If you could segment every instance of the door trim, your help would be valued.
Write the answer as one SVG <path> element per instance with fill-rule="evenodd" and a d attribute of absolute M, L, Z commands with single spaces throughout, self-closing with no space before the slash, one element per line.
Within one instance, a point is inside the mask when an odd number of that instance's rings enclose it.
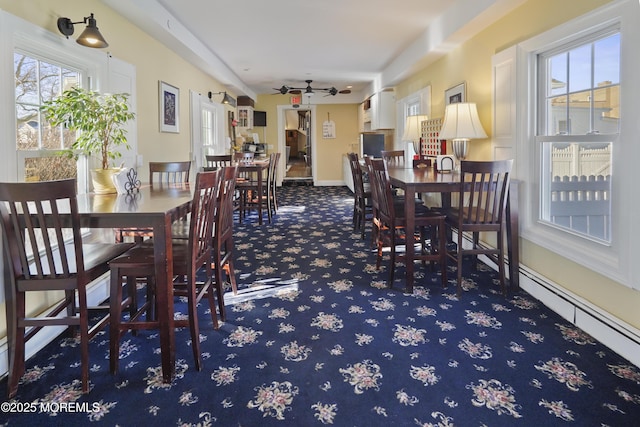
<path fill-rule="evenodd" d="M 283 180 L 286 175 L 286 159 L 283 157 L 286 153 L 286 137 L 285 133 L 286 119 L 286 115 L 285 111 L 290 110 L 298 111 L 299 110 L 310 110 L 311 128 L 311 156 L 312 180 L 314 185 L 316 185 L 317 167 L 316 130 L 317 126 L 316 119 L 316 105 L 301 105 L 300 107 L 296 108 L 290 105 L 277 105 L 278 137 L 278 150 L 281 154 L 281 159 L 285 159 L 279 163 L 278 180 L 278 185 L 282 185 Z"/>

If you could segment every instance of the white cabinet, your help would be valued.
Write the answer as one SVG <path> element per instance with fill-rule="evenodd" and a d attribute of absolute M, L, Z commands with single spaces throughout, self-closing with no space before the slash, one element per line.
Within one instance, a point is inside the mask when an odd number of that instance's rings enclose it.
<path fill-rule="evenodd" d="M 253 129 L 253 107 L 249 106 L 238 106 L 237 109 L 238 117 L 237 122 L 238 120 L 238 126 L 241 132 L 247 129 Z"/>
<path fill-rule="evenodd" d="M 396 110 L 395 103 L 395 95 L 394 91 L 381 91 L 373 95 L 360 105 L 359 113 L 360 131 L 363 132 L 387 129 L 395 129 L 395 114 Z"/>
<path fill-rule="evenodd" d="M 237 124 L 239 135 L 241 135 L 247 131 L 248 129 L 252 129 L 254 125 L 254 101 L 250 98 L 246 96 L 239 96 L 237 102 L 237 120 L 238 124 Z"/>
<path fill-rule="evenodd" d="M 395 129 L 395 95 L 394 91 L 381 91 L 371 97 L 371 126 L 372 130 L 387 129 Z"/>

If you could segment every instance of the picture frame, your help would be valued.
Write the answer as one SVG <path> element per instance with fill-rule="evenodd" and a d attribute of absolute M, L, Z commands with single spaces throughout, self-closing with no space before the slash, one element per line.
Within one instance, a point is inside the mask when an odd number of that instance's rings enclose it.
<path fill-rule="evenodd" d="M 450 104 L 457 103 L 466 102 L 466 81 L 459 84 L 450 88 L 445 91 L 445 106 Z"/>
<path fill-rule="evenodd" d="M 159 116 L 160 132 L 179 133 L 179 88 L 162 81 L 159 81 Z"/>

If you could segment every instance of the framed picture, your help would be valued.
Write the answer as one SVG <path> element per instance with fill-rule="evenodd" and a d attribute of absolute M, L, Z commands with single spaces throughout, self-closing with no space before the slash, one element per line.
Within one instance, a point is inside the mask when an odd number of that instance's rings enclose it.
<path fill-rule="evenodd" d="M 161 81 L 159 81 L 159 114 L 160 132 L 166 132 L 179 133 L 179 90 L 178 88 Z"/>
<path fill-rule="evenodd" d="M 447 105 L 455 103 L 466 102 L 466 83 L 464 82 L 446 90 L 445 93 L 445 105 Z"/>

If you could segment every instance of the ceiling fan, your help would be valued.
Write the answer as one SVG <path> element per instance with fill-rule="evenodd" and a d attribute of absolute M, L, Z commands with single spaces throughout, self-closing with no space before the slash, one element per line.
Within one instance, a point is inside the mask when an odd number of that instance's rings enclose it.
<path fill-rule="evenodd" d="M 281 94 L 294 94 L 294 95 L 303 93 L 308 96 L 312 96 L 316 91 L 321 92 L 325 92 L 329 95 L 334 96 L 339 93 L 342 94 L 347 94 L 351 93 L 351 89 L 347 89 L 338 91 L 335 87 L 325 88 L 314 88 L 311 86 L 312 80 L 305 80 L 307 86 L 303 88 L 292 87 L 284 85 L 279 88 L 273 88 Z"/>

